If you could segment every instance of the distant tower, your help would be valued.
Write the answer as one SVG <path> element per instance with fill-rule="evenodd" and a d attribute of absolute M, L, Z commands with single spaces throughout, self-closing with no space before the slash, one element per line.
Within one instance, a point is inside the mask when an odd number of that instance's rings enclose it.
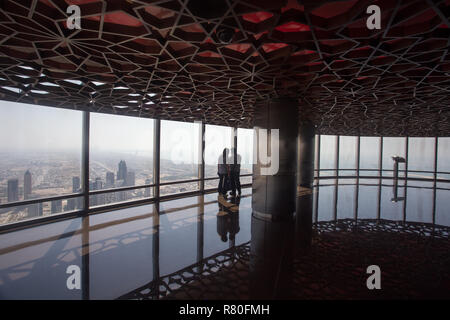
<path fill-rule="evenodd" d="M 32 189 L 32 178 L 31 174 L 29 170 L 27 170 L 24 175 L 24 199 L 29 199 L 30 195 L 31 197 Z"/>
<path fill-rule="evenodd" d="M 89 203 L 91 206 L 96 206 L 97 204 L 97 195 L 92 195 L 88 197 L 90 198 Z M 89 190 L 92 191 L 96 190 L 96 185 L 97 185 L 95 181 L 89 180 Z"/>
<path fill-rule="evenodd" d="M 101 190 L 103 186 L 102 185 L 102 181 L 100 177 L 97 177 L 95 180 L 93 187 L 94 187 L 94 190 Z"/>
<path fill-rule="evenodd" d="M 18 201 L 19 199 L 18 184 L 19 186 L 18 179 L 11 179 L 7 181 L 7 196 L 8 202 Z"/>
<path fill-rule="evenodd" d="M 75 199 L 76 201 L 75 200 L 75 205 L 77 209 L 81 209 L 84 208 L 84 201 L 83 197 L 79 197 Z"/>
<path fill-rule="evenodd" d="M 42 202 L 40 203 L 33 204 L 28 206 L 28 217 L 35 217 L 42 216 L 43 214 L 43 204 Z"/>
<path fill-rule="evenodd" d="M 68 199 L 66 208 L 69 212 L 78 208 L 79 209 L 83 208 L 83 200 L 80 196 L 80 198 L 74 198 Z M 81 182 L 80 177 L 76 176 L 75 175 L 72 179 L 72 193 L 77 193 L 81 191 Z"/>
<path fill-rule="evenodd" d="M 72 190 L 73 193 L 79 192 L 80 188 L 80 177 L 75 176 L 75 177 L 72 178 L 73 187 Z"/>
<path fill-rule="evenodd" d="M 130 171 L 130 172 L 127 173 L 126 180 L 126 185 L 129 186 L 134 186 L 135 184 L 135 172 Z"/>
<path fill-rule="evenodd" d="M 122 180 L 126 181 L 127 177 L 127 169 L 126 162 L 123 160 L 121 160 L 118 165 L 117 180 Z"/>
<path fill-rule="evenodd" d="M 150 197 L 151 195 L 151 188 L 145 188 L 144 195 L 146 197 Z M 146 186 L 147 185 L 151 184 L 151 180 L 150 179 L 146 179 L 145 182 Z"/>
<path fill-rule="evenodd" d="M 72 211 L 76 209 L 77 202 L 75 201 L 78 199 L 72 198 L 71 198 L 67 200 L 67 204 L 65 208 L 65 211 Z M 53 205 L 52 206 L 53 208 Z"/>
<path fill-rule="evenodd" d="M 93 196 L 93 205 L 101 205 L 105 204 L 105 194 L 98 194 Z M 93 184 L 93 190 L 99 190 L 103 189 L 103 185 L 102 181 L 100 177 L 99 178 L 98 176 Z"/>
<path fill-rule="evenodd" d="M 115 177 L 113 172 L 108 171 L 106 174 L 106 181 L 105 188 L 114 188 L 115 186 Z M 103 194 L 105 201 L 105 203 L 110 203 L 114 202 L 115 193 L 106 193 L 108 194 Z"/>
<path fill-rule="evenodd" d="M 115 182 L 114 179 L 114 173 L 109 171 L 106 174 L 106 188 L 110 188 L 114 187 Z"/>
<path fill-rule="evenodd" d="M 53 200 L 55 201 L 51 201 L 51 212 L 52 214 L 57 213 L 61 213 L 62 211 L 62 200 Z M 71 198 L 70 200 L 72 200 Z"/>

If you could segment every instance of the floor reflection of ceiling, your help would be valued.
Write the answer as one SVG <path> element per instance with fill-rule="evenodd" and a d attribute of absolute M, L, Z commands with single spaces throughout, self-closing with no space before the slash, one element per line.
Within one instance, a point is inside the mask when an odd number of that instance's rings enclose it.
<path fill-rule="evenodd" d="M 185 121 L 202 120 L 209 124 L 250 127 L 257 100 L 288 95 L 299 100 L 301 117 L 310 119 L 322 134 L 377 135 L 450 135 L 448 116 L 450 56 L 448 52 L 450 33 L 448 17 L 450 1 L 380 1 L 382 30 L 369 30 L 366 26 L 368 2 L 364 0 L 330 1 L 305 0 L 300 3 L 294 0 L 261 2 L 253 0 L 231 1 L 220 18 L 208 21 L 188 11 L 181 0 L 156 2 L 120 0 L 114 1 L 84 0 L 49 1 L 45 0 L 33 1 L 33 5 L 21 1 L 3 0 L 0 10 L 0 99 L 68 108 Z M 66 23 L 67 4 L 78 4 L 81 10 L 81 30 L 68 30 Z M 222 43 L 218 37 L 220 27 L 227 27 L 234 35 L 230 43 Z"/>
<path fill-rule="evenodd" d="M 322 299 L 368 299 L 421 298 L 425 299 L 438 298 L 450 298 L 450 274 L 445 270 L 450 270 L 450 228 L 428 224 L 409 222 L 403 223 L 384 220 L 360 220 L 356 221 L 348 219 L 335 222 L 321 222 L 316 225 L 315 234 L 311 248 L 298 254 L 294 261 L 293 292 L 295 298 Z M 381 290 L 367 290 L 366 281 L 369 276 L 366 272 L 368 265 L 378 265 L 381 270 Z"/>
<path fill-rule="evenodd" d="M 245 243 L 216 254 L 203 260 L 202 261 L 159 279 L 155 280 L 118 298 L 120 299 L 223 299 L 248 297 L 248 267 L 250 247 L 250 243 Z"/>
<path fill-rule="evenodd" d="M 450 228 L 428 224 L 408 222 L 404 223 L 381 220 L 348 220 L 314 223 L 312 242 L 310 248 L 298 250 L 293 261 L 294 269 L 291 281 L 292 299 L 339 299 L 450 298 L 450 258 L 448 254 L 450 250 Z M 250 242 L 234 248 L 230 249 L 206 259 L 199 263 L 152 282 L 121 297 L 121 299 L 249 299 L 249 276 Z M 366 268 L 370 265 L 378 265 L 381 270 L 381 290 L 368 290 L 366 286 L 367 275 Z"/>

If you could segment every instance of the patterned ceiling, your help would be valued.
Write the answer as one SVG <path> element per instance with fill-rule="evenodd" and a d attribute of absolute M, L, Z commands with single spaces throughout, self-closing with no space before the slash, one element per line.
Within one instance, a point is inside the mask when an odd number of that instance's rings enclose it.
<path fill-rule="evenodd" d="M 450 53 L 450 0 L 352 0 L 348 1 L 290 0 L 211 0 L 205 2 L 206 13 L 202 13 L 202 4 L 194 6 L 199 0 L 154 1 L 150 0 L 19 0 L 1 0 L 0 8 L 0 99 L 28 103 L 135 116 L 187 121 L 202 120 L 209 124 L 251 127 L 253 113 L 259 101 L 273 97 L 293 97 L 298 100 L 301 119 L 312 121 L 320 134 L 371 135 L 450 136 Z M 381 7 L 381 30 L 368 30 L 366 8 L 373 3 Z M 82 17 L 80 30 L 68 28 L 66 8 L 71 4 L 79 5 Z M 206 5 L 211 2 L 223 10 L 217 18 L 204 18 L 214 11 Z M 231 32 L 232 40 L 224 44 L 219 38 L 224 29 Z"/>

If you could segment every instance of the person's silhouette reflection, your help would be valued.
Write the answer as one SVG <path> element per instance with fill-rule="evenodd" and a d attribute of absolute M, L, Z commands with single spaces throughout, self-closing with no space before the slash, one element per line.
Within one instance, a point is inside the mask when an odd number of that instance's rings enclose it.
<path fill-rule="evenodd" d="M 223 242 L 227 242 L 228 239 L 234 243 L 235 235 L 240 231 L 239 220 L 239 210 L 240 198 L 234 198 L 232 202 L 228 202 L 223 199 L 218 198 L 219 211 L 217 215 L 217 231 L 220 237 Z"/>
<path fill-rule="evenodd" d="M 231 213 L 229 219 L 228 223 L 229 239 L 233 241 L 234 241 L 235 237 L 236 234 L 240 231 L 239 220 L 239 210 L 240 198 L 234 198 L 232 202 L 236 205 L 235 206 L 231 208 L 236 210 L 235 212 L 233 209 L 232 215 Z"/>
<path fill-rule="evenodd" d="M 219 207 L 219 211 L 217 215 L 217 231 L 223 242 L 227 242 L 228 238 L 227 239 L 227 234 L 228 230 L 227 225 L 228 213 L 226 210 L 225 206 L 219 202 L 218 201 Z"/>

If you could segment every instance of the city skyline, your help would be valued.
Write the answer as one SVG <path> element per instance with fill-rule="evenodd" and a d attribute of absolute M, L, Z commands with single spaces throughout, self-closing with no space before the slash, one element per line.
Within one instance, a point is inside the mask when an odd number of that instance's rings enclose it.
<path fill-rule="evenodd" d="M 65 195 L 81 191 L 81 161 L 82 113 L 78 111 L 18 104 L 13 108 L 5 108 L 6 103 L 0 103 L 0 112 L 3 134 L 0 140 L 0 202 L 3 203 Z M 153 120 L 140 118 L 91 113 L 89 173 L 89 191 L 129 186 L 140 186 L 153 183 Z M 160 145 L 160 182 L 170 182 L 198 179 L 200 124 L 161 120 Z M 339 157 L 339 169 L 356 169 L 357 136 L 339 136 L 339 154 L 337 154 L 337 136 L 320 135 L 320 168 L 335 170 L 336 158 Z M 24 206 L 19 205 L 0 210 L 0 223 L 18 221 L 33 217 L 81 209 L 83 205 L 83 197 L 78 197 Z M 232 148 L 232 127 L 205 125 L 205 178 L 217 178 L 217 161 L 224 147 Z M 434 138 L 415 138 L 409 137 L 409 169 L 430 170 L 434 167 Z M 111 203 L 148 198 L 152 196 L 153 188 L 140 188 L 123 192 L 110 192 L 90 196 L 90 205 L 94 207 Z M 378 170 L 380 139 L 376 137 L 361 137 L 360 169 Z M 253 130 L 237 128 L 238 152 L 242 157 L 241 174 L 252 173 L 253 151 Z M 382 161 L 383 169 L 392 169 L 392 155 L 405 156 L 407 144 L 405 138 L 384 137 Z M 446 160 L 450 155 L 450 138 L 439 138 L 437 171 L 450 171 L 450 165 Z M 198 181 L 160 186 L 160 194 L 165 195 L 200 190 Z M 205 188 L 214 188 L 217 184 L 216 180 L 206 180 Z M 127 168 L 119 169 L 120 162 Z M 351 176 L 357 172 L 345 171 Z M 19 121 L 6 121 L 10 117 Z M 251 179 L 245 178 L 248 184 Z"/>

